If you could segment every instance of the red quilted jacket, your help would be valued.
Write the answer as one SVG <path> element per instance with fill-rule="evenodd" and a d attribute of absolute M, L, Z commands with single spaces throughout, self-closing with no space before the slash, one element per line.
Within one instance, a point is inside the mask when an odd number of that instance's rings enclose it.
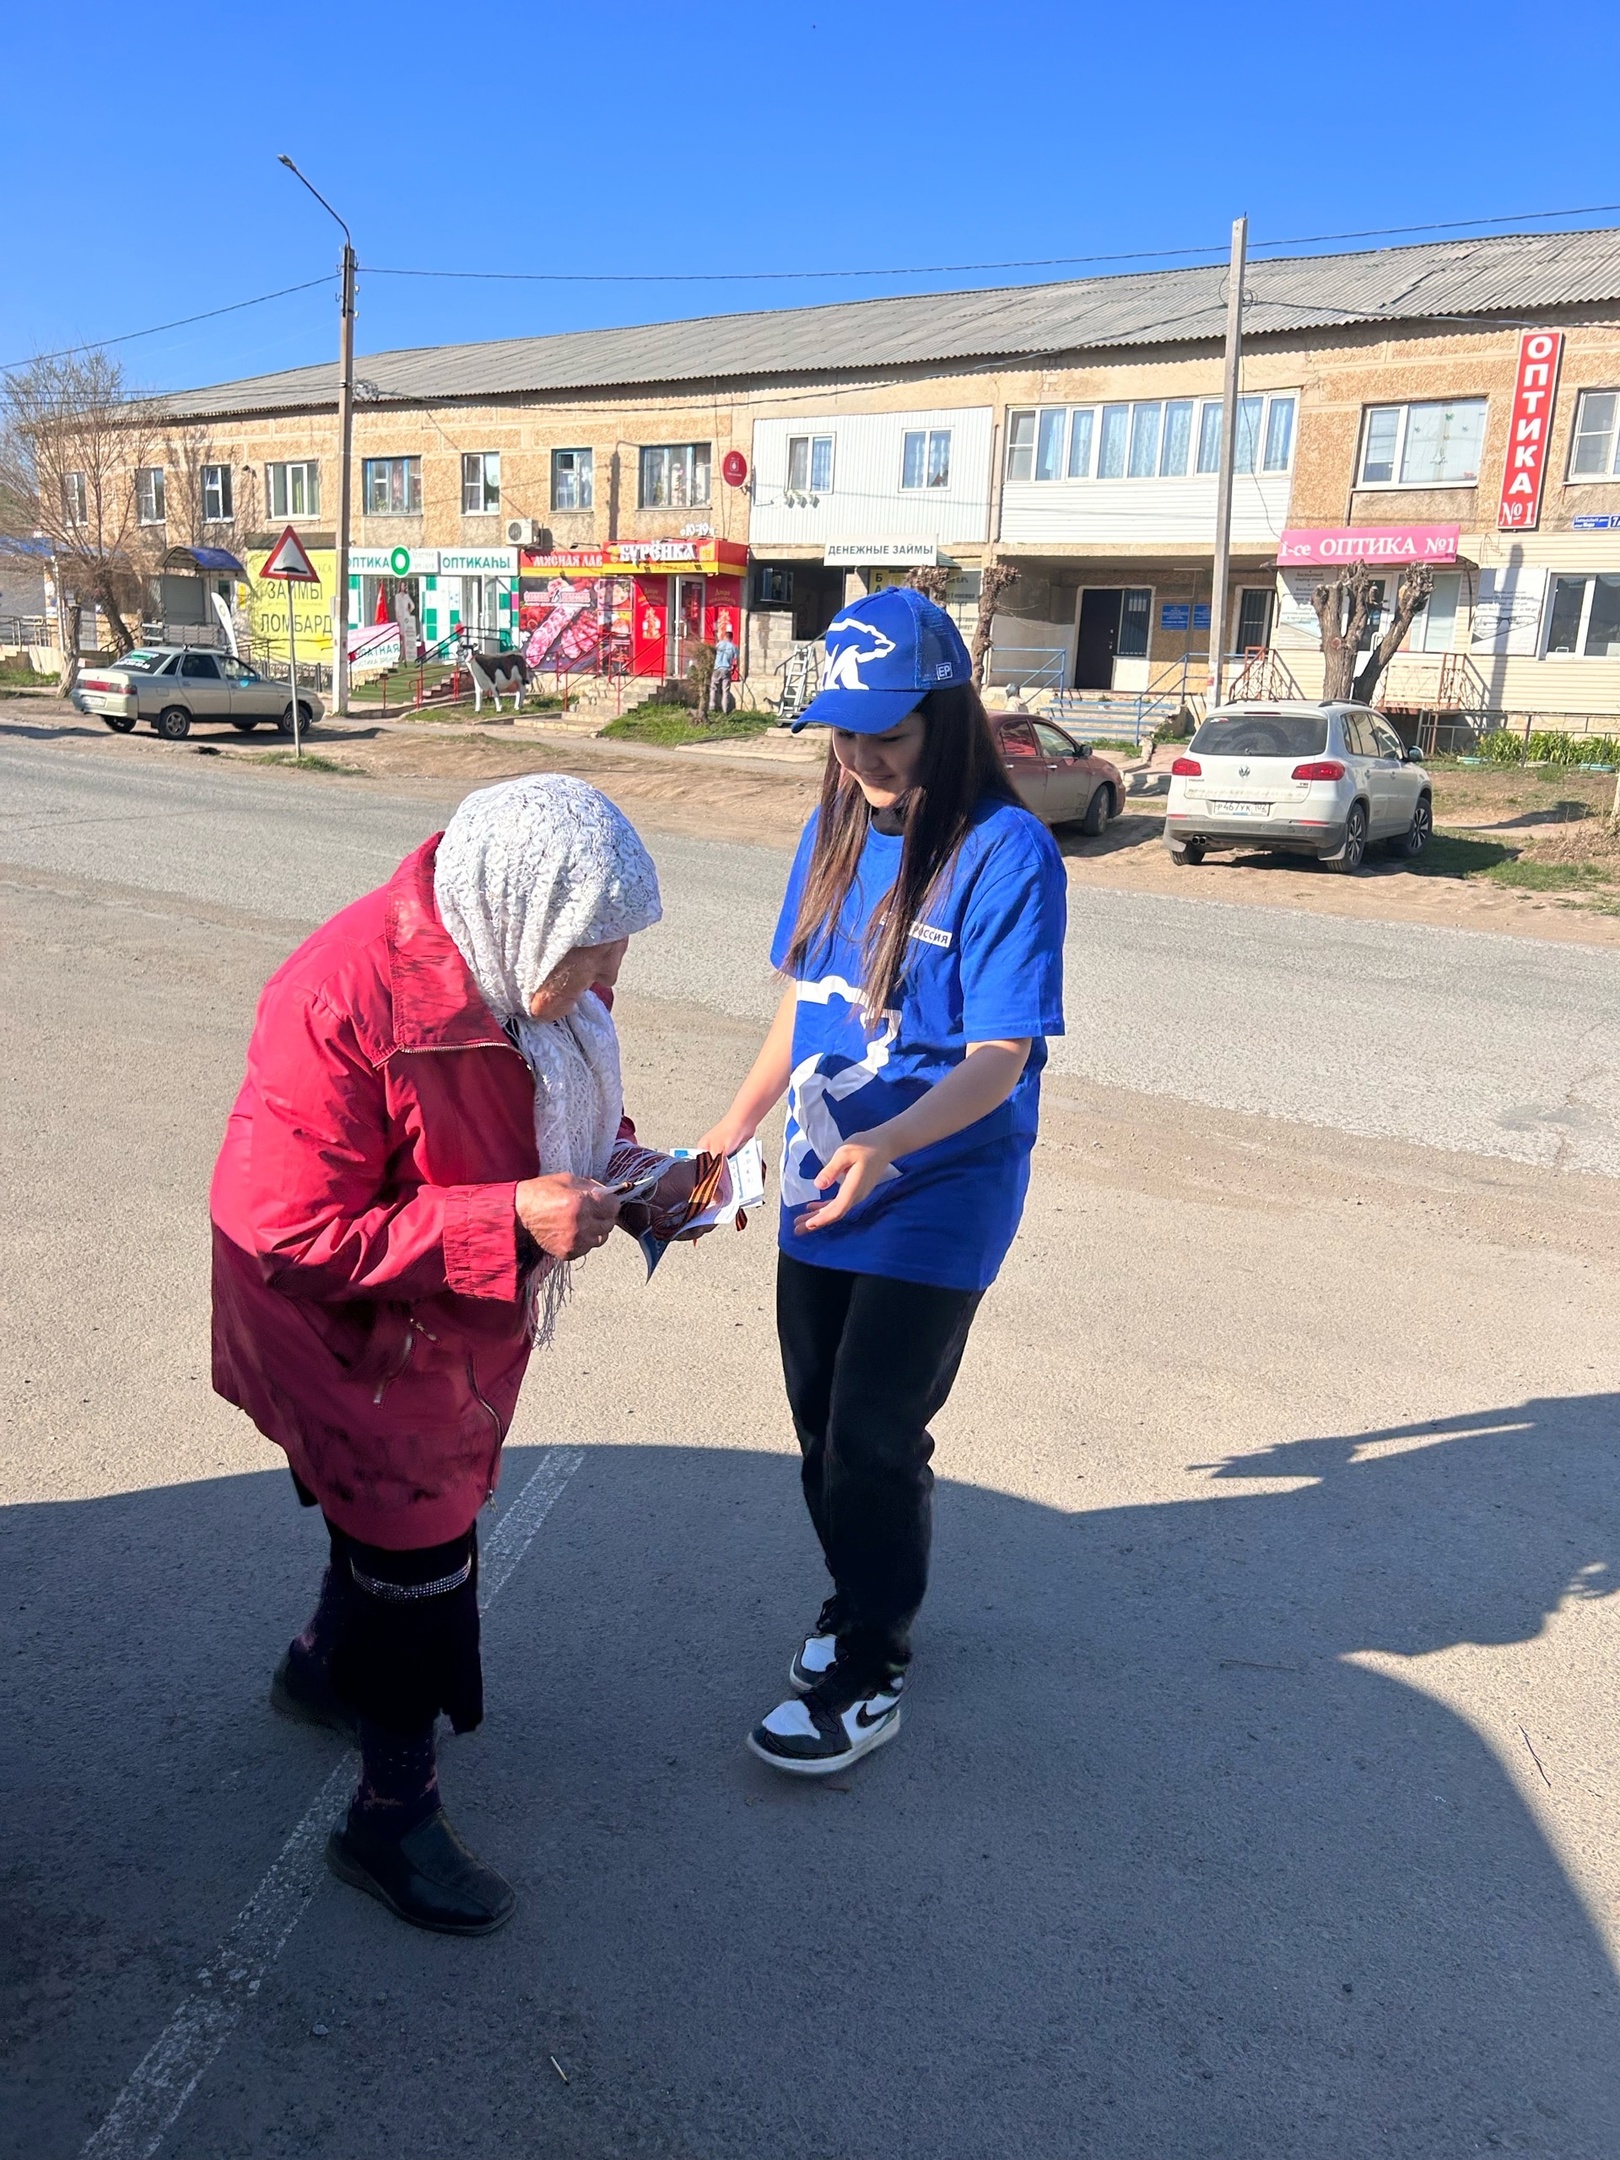
<path fill-rule="evenodd" d="M 490 1012 L 437 912 L 432 887 L 438 835 L 405 860 L 387 885 L 352 904 L 310 937 L 272 977 L 261 996 L 241 1087 L 213 1177 L 213 1385 L 278 1445 L 334 1522 L 360 1540 L 399 1551 L 441 1543 L 465 1531 L 491 1492 L 529 1354 L 516 1243 L 515 1184 L 538 1173 L 531 1072 Z"/>

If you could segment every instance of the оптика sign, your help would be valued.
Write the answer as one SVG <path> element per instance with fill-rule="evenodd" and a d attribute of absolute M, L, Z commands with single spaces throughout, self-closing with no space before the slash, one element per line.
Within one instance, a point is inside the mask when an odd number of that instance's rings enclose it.
<path fill-rule="evenodd" d="M 1368 525 L 1329 529 L 1285 529 L 1279 544 L 1277 559 L 1280 568 L 1301 565 L 1335 566 L 1360 561 L 1376 564 L 1428 563 L 1449 565 L 1457 560 L 1460 525 L 1381 526 Z"/>
<path fill-rule="evenodd" d="M 1526 331 L 1521 335 L 1498 518 L 1499 531 L 1525 531 L 1538 527 L 1544 486 L 1547 448 L 1564 338 L 1562 331 Z"/>

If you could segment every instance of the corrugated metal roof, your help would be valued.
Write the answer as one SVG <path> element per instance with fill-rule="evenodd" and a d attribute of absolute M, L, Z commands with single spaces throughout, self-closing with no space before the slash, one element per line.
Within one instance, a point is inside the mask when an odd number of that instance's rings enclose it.
<path fill-rule="evenodd" d="M 367 355 L 358 368 L 383 402 L 511 396 L 740 378 L 771 379 L 942 362 L 990 361 L 1217 339 L 1224 335 L 1224 264 L 997 289 L 887 298 Z M 1500 236 L 1357 253 L 1254 261 L 1247 274 L 1246 337 L 1390 319 L 1405 321 L 1511 312 L 1620 300 L 1620 229 Z M 175 394 L 165 402 L 176 415 L 274 410 L 335 403 L 336 365 L 321 364 Z"/>

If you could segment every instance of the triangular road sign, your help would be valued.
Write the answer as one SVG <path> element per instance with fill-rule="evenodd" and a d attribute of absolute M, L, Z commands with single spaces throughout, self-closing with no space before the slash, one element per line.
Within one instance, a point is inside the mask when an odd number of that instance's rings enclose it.
<path fill-rule="evenodd" d="M 319 575 L 293 527 L 289 523 L 261 569 L 260 576 L 290 581 L 320 583 Z"/>

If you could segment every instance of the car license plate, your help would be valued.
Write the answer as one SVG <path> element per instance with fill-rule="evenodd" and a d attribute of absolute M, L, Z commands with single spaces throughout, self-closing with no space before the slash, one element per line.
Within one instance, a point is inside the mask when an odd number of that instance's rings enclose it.
<path fill-rule="evenodd" d="M 1210 808 L 1218 814 L 1237 816 L 1261 816 L 1270 813 L 1271 803 L 1246 800 L 1211 801 Z"/>

